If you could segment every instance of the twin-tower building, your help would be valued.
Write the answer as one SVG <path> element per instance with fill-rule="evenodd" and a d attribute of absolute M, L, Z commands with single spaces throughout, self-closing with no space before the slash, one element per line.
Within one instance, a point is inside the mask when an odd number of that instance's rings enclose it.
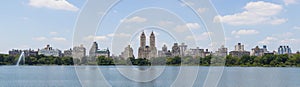
<path fill-rule="evenodd" d="M 140 46 L 138 50 L 138 58 L 144 58 L 148 59 L 157 57 L 157 49 L 155 45 L 155 36 L 153 32 L 153 30 L 150 36 L 150 46 L 146 45 L 146 36 L 144 32 L 143 31 L 140 37 Z"/>

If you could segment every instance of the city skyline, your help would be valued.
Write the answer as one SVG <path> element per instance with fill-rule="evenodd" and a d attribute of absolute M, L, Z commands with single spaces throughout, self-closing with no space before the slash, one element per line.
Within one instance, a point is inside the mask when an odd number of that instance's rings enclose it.
<path fill-rule="evenodd" d="M 211 0 L 212 3 L 216 8 L 224 25 L 226 44 L 225 46 L 228 47 L 228 50 L 233 50 L 234 45 L 239 42 L 245 44 L 245 49 L 249 50 L 257 46 L 268 45 L 269 51 L 276 50 L 281 45 L 288 45 L 293 48 L 293 52 L 299 51 L 300 36 L 296 33 L 300 32 L 300 24 L 296 21 L 300 20 L 297 16 L 297 8 L 300 8 L 298 0 L 292 0 L 288 2 L 290 0 L 255 0 L 247 1 L 225 0 Z M 0 47 L 0 53 L 8 53 L 9 50 L 14 49 L 30 49 L 28 48 L 36 49 L 44 47 L 44 45 L 49 44 L 62 50 L 72 48 L 72 42 L 73 28 L 76 22 L 76 18 L 84 5 L 85 0 L 61 0 L 60 4 L 67 6 L 67 8 L 56 7 L 54 4 L 58 4 L 55 1 L 47 3 L 39 2 L 35 0 L 13 1 L 5 1 L 12 4 L 2 4 L 4 13 L 0 16 L 3 21 L 0 22 L 1 24 L 0 29 L 6 32 L 0 35 L 4 40 Z M 114 8 L 107 14 L 111 15 L 104 19 L 105 23 L 99 28 L 104 31 L 97 32 L 95 39 L 100 44 L 99 48 L 105 48 L 110 47 L 110 39 L 114 36 L 121 36 L 126 37 L 131 36 L 126 33 L 120 34 L 115 34 L 109 29 L 113 29 L 120 22 L 141 22 L 146 21 L 147 23 L 148 18 L 140 17 L 131 17 L 126 20 L 124 19 L 130 11 L 138 10 L 136 8 L 152 6 L 146 2 L 157 2 L 153 0 L 143 1 L 132 0 L 134 1 L 128 1 L 120 2 L 119 5 Z M 206 31 L 202 26 L 201 20 L 193 19 L 186 17 L 191 12 L 180 12 L 185 10 L 183 3 L 173 2 L 169 4 L 164 4 L 171 1 L 167 0 L 165 1 L 160 1 L 162 4 L 156 4 L 156 6 L 169 9 L 181 16 L 187 21 L 186 25 L 193 29 L 193 31 L 197 32 L 197 42 L 204 42 L 199 44 L 199 48 L 209 48 L 210 40 Z M 171 27 L 168 29 L 177 29 L 179 33 L 185 31 L 178 24 L 178 28 Z M 121 8 L 128 3 L 136 3 L 136 6 L 126 6 L 129 8 Z M 156 42 L 167 43 L 168 47 L 172 47 L 173 41 L 166 42 L 158 41 Z M 205 12 L 210 9 L 202 8 L 198 11 Z M 161 24 L 172 24 L 172 22 L 162 21 Z M 165 37 L 160 31 L 157 38 Z M 160 49 L 164 44 L 157 44 L 157 48 Z M 245 15 L 248 18 L 240 19 L 236 19 Z M 10 10 L 4 10 L 7 8 L 15 8 Z M 121 52 L 126 45 L 121 48 L 119 54 Z M 84 46 L 88 49 L 92 46 Z M 260 10 L 256 8 L 267 8 Z M 254 17 L 257 20 L 250 20 Z M 88 40 L 94 37 L 87 37 Z M 255 13 L 255 15 L 250 15 L 250 13 Z M 137 3 L 145 3 L 142 5 Z M 227 8 L 233 9 L 229 11 Z M 188 40 L 190 36 L 186 36 Z M 194 48 L 198 46 L 190 46 Z M 17 14 L 21 12 L 23 14 Z"/>
<path fill-rule="evenodd" d="M 166 44 L 163 44 L 163 46 L 164 47 L 155 49 L 156 53 L 154 57 L 161 55 L 160 52 L 166 51 L 173 52 L 174 50 L 174 46 L 178 47 L 178 54 L 170 56 L 180 56 L 185 55 L 185 52 L 189 50 L 200 49 L 202 49 L 204 53 L 205 52 L 209 52 L 210 54 L 217 53 L 220 51 L 225 52 L 226 50 L 226 55 L 228 54 L 232 54 L 229 52 L 239 51 L 244 52 L 242 51 L 249 52 L 247 55 L 251 55 L 260 56 L 264 54 L 259 54 L 260 52 L 264 53 L 281 54 L 291 54 L 300 52 L 298 51 L 292 51 L 292 48 L 287 45 L 281 45 L 276 49 L 270 50 L 267 45 L 257 46 L 253 47 L 250 49 L 245 49 L 244 46 L 244 42 L 243 44 L 238 42 L 234 47 L 227 47 L 223 45 L 220 47 L 216 47 L 219 49 L 215 51 L 205 48 L 201 48 L 197 47 L 193 48 L 194 47 L 189 47 L 185 42 L 181 43 L 173 42 L 175 43 L 171 46 L 166 46 Z M 97 42 L 93 42 L 91 49 L 86 49 L 86 47 L 82 45 L 73 47 L 68 49 L 60 49 L 51 47 L 50 44 L 47 44 L 46 47 L 38 49 L 38 50 L 27 48 L 29 49 L 11 49 L 7 52 L 10 54 L 15 55 L 19 55 L 17 54 L 23 52 L 37 52 L 35 53 L 39 55 L 41 54 L 45 54 L 46 53 L 46 56 L 51 56 L 49 55 L 56 56 L 61 56 L 67 54 L 67 56 L 72 56 L 69 51 L 77 51 L 74 53 L 78 52 L 81 57 L 88 56 L 96 56 L 95 52 L 96 53 L 99 51 L 108 51 L 109 53 L 109 48 L 99 48 Z M 138 55 L 140 48 L 138 49 L 132 49 L 132 47 L 130 44 L 125 47 L 120 49 L 120 50 L 124 52 L 118 53 L 112 53 L 104 56 L 108 57 L 111 56 L 122 56 L 125 51 L 122 49 L 132 50 L 133 57 L 135 54 L 136 56 L 134 57 L 139 58 Z M 57 52 L 50 52 L 50 53 L 44 52 L 48 50 L 59 51 Z M 228 48 L 235 48 L 232 50 L 228 50 Z M 145 45 L 145 47 L 149 47 L 151 46 Z M 141 45 L 144 42 L 140 42 Z M 89 52 L 85 52 L 89 50 L 91 51 Z M 184 49 L 184 51 L 181 50 Z M 83 52 L 83 54 L 80 53 Z M 131 52 L 128 53 L 131 54 Z M 15 52 L 16 52 L 18 53 L 14 53 Z M 183 49 L 182 47 L 183 45 Z"/>

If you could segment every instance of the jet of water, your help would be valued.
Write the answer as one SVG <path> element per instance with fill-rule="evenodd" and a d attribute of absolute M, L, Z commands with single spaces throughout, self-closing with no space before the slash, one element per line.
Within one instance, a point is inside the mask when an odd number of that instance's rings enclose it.
<path fill-rule="evenodd" d="M 19 65 L 21 61 L 22 60 L 23 60 L 23 64 L 25 64 L 25 56 L 23 51 L 19 57 L 18 62 L 17 60 L 16 66 L 20 66 Z"/>

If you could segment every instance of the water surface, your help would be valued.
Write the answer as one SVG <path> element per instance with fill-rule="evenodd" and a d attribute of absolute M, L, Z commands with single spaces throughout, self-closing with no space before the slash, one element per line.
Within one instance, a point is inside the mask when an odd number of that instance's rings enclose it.
<path fill-rule="evenodd" d="M 93 86 L 101 86 L 99 85 L 83 85 L 80 83 L 88 83 L 92 84 L 96 82 L 108 82 L 111 86 L 116 87 L 167 87 L 172 85 L 176 79 L 178 74 L 180 70 L 180 66 L 166 66 L 165 68 L 161 66 L 156 66 L 152 68 L 157 69 L 164 69 L 164 70 L 159 77 L 151 81 L 147 82 L 137 82 L 130 79 L 124 76 L 117 70 L 115 66 L 85 66 L 81 68 L 76 68 L 73 66 L 0 66 L 0 87 L 70 87 Z M 220 87 L 300 87 L 300 68 L 294 68 L 278 67 L 274 68 L 266 67 L 225 67 L 221 78 L 219 82 L 214 82 Z M 187 66 L 183 66 L 189 70 L 198 70 L 198 75 L 192 77 L 188 75 L 184 79 L 189 79 L 197 76 L 195 83 L 192 85 L 195 87 L 203 86 L 206 79 L 208 73 L 209 67 Z M 143 73 L 139 73 L 132 71 L 132 74 L 140 77 L 141 78 L 148 78 L 152 76 L 152 74 Z M 105 78 L 105 80 L 92 80 L 88 79 L 99 75 L 100 70 Z M 78 77 L 78 73 L 76 73 L 76 69 L 82 71 L 85 73 L 81 78 Z M 141 69 L 146 70 L 149 68 L 134 66 L 136 69 L 140 70 Z M 134 68 L 130 66 L 121 66 L 121 68 L 128 69 Z M 190 81 L 188 80 L 180 80 L 178 84 L 182 84 L 187 83 L 184 81 Z M 213 74 L 217 72 L 211 72 Z"/>

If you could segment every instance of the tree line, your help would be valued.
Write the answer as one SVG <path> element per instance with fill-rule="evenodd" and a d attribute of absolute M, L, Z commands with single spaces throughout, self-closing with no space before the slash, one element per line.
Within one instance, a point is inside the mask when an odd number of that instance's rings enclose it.
<path fill-rule="evenodd" d="M 35 56 L 31 56 L 25 57 L 25 65 L 72 65 L 74 64 L 73 59 L 72 57 L 58 57 L 50 56 L 39 55 Z M 0 54 L 0 65 L 16 65 L 17 62 L 19 58 L 19 56 L 11 56 L 7 54 Z M 24 61 L 20 62 L 20 63 L 24 63 L 22 62 Z"/>
<path fill-rule="evenodd" d="M 275 55 L 253 56 L 248 56 L 246 55 L 241 57 L 241 58 L 229 55 L 225 57 L 218 57 L 210 55 L 203 58 L 199 57 L 195 58 L 191 57 L 182 57 L 182 58 L 178 56 L 174 57 L 161 57 L 148 59 L 144 58 L 131 58 L 123 59 L 117 58 L 115 59 L 102 56 L 96 58 L 96 62 L 94 63 L 89 63 L 87 64 L 100 65 L 136 65 L 140 66 L 159 65 L 190 65 L 211 66 L 209 65 L 218 66 L 247 66 L 268 67 L 291 67 L 295 66 L 299 67 L 300 65 L 300 54 L 296 54 L 292 55 L 282 54 L 284 55 Z M 25 58 L 25 65 L 74 65 L 74 61 L 79 61 L 79 59 L 75 59 L 75 60 L 71 57 L 58 57 L 39 55 L 37 56 L 30 56 Z M 18 56 L 12 56 L 5 54 L 0 54 L 0 65 L 16 65 L 17 59 L 18 61 Z"/>

